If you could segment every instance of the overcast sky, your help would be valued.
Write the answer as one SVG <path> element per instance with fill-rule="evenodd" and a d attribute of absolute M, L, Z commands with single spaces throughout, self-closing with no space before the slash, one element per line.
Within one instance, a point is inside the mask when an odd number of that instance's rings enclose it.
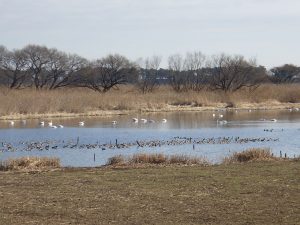
<path fill-rule="evenodd" d="M 217 54 L 223 52 L 230 54 L 241 54 L 247 57 L 256 57 L 259 64 L 269 67 L 286 63 L 293 63 L 300 66 L 300 0 L 294 0 L 0 0 L 0 44 L 4 45 L 10 49 L 21 48 L 27 44 L 40 44 L 81 55 L 89 59 L 99 58 L 109 53 L 120 53 L 134 60 L 140 57 L 146 57 L 155 54 L 163 56 L 165 62 L 169 54 L 198 50 L 206 54 Z"/>

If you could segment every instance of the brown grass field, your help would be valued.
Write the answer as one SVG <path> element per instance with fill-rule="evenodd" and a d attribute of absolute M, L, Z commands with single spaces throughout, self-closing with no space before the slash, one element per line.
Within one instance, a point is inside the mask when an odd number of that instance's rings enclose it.
<path fill-rule="evenodd" d="M 0 172 L 0 224 L 10 225 L 15 224 L 47 224 L 51 225 L 68 224 L 189 224 L 231 224 L 296 225 L 300 224 L 300 161 L 270 161 L 210 166 L 176 166 L 137 168 L 101 169 L 61 169 L 44 172 Z"/>
<path fill-rule="evenodd" d="M 185 92 L 179 93 L 175 92 L 169 87 L 160 87 L 152 93 L 142 94 L 133 86 L 123 86 L 118 90 L 113 90 L 105 94 L 101 94 L 87 89 L 75 89 L 67 88 L 59 90 L 49 91 L 37 91 L 33 89 L 16 90 L 0 89 L 0 119 L 8 119 L 48 117 L 87 115 L 102 115 L 128 113 L 128 111 L 140 111 L 147 112 L 184 110 L 188 111 L 199 110 L 211 110 L 217 108 L 227 107 L 242 108 L 264 108 L 275 109 L 277 108 L 300 107 L 300 85 L 264 85 L 254 90 L 242 90 L 232 93 L 227 93 L 216 91 Z"/>
<path fill-rule="evenodd" d="M 68 224 L 220 224 L 261 224 L 296 225 L 300 224 L 300 159 L 283 159 L 274 157 L 268 149 L 250 149 L 243 152 L 234 154 L 219 165 L 209 165 L 202 160 L 180 156 L 167 156 L 159 154 L 141 154 L 126 158 L 119 156 L 110 159 L 107 166 L 100 168 L 59 168 L 59 160 L 48 158 L 24 158 L 8 161 L 7 165 L 14 165 L 8 168 L 6 172 L 0 172 L 0 224 L 47 224 L 51 225 Z"/>

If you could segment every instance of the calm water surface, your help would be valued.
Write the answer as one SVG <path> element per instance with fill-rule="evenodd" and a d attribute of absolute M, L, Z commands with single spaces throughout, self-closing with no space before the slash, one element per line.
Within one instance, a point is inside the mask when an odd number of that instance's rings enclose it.
<path fill-rule="evenodd" d="M 287 110 L 279 111 L 246 111 L 194 112 L 143 114 L 124 116 L 117 116 L 109 118 L 83 118 L 61 119 L 51 120 L 55 126 L 61 124 L 65 128 L 50 129 L 47 124 L 49 120 L 45 120 L 45 127 L 39 126 L 39 120 L 15 121 L 13 126 L 6 121 L 0 121 L 0 160 L 23 156 L 52 156 L 59 157 L 64 166 L 77 166 L 82 167 L 97 166 L 105 164 L 108 158 L 118 154 L 129 155 L 140 152 L 147 153 L 182 154 L 193 156 L 203 156 L 213 162 L 219 162 L 222 158 L 235 152 L 244 150 L 251 147 L 269 147 L 275 155 L 279 155 L 280 151 L 291 157 L 300 155 L 300 112 L 295 110 L 291 112 Z M 143 143 L 149 141 L 156 143 L 178 140 L 192 140 L 178 145 L 169 145 L 165 143 L 155 147 L 139 147 L 136 142 Z M 156 121 L 152 123 L 136 123 L 132 122 L 133 117 Z M 119 145 L 124 143 L 125 148 L 109 147 L 115 145 L 116 141 Z M 84 127 L 78 126 L 79 121 L 85 121 Z M 220 120 L 227 120 L 226 124 L 219 124 Z M 232 141 L 218 143 L 225 138 Z M 249 140 L 244 142 L 234 141 L 241 139 Z M 163 118 L 167 119 L 167 123 L 162 123 Z M 116 125 L 112 125 L 112 121 L 117 121 Z M 270 121 L 276 118 L 276 122 Z M 209 144 L 207 140 L 213 140 Z"/>

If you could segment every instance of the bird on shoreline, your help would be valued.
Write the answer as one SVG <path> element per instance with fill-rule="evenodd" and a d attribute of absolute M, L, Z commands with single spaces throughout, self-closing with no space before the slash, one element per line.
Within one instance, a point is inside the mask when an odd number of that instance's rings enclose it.
<path fill-rule="evenodd" d="M 53 124 L 52 119 L 49 123 L 48 121 L 48 125 L 49 127 L 53 126 Z"/>
<path fill-rule="evenodd" d="M 84 126 L 85 124 L 85 122 L 84 121 L 80 121 L 79 124 L 79 126 Z"/>
<path fill-rule="evenodd" d="M 12 126 L 14 126 L 15 122 L 13 121 L 9 121 L 9 125 Z"/>

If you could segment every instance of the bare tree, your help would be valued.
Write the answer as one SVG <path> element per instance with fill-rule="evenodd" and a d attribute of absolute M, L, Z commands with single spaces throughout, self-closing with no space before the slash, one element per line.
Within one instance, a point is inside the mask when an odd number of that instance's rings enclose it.
<path fill-rule="evenodd" d="M 49 57 L 49 61 L 46 65 L 46 70 L 49 84 L 47 85 L 50 90 L 68 86 L 74 84 L 78 81 L 79 81 L 79 77 L 75 76 L 75 73 L 79 71 L 87 65 L 87 60 L 77 55 L 73 54 L 69 54 L 69 55 L 63 52 L 61 52 L 55 49 L 50 49 L 49 52 L 50 52 Z"/>
<path fill-rule="evenodd" d="M 182 91 L 186 91 L 187 83 L 188 82 L 186 74 L 184 70 L 184 61 L 183 57 L 179 54 L 175 54 L 170 56 L 169 56 L 168 60 L 169 70 L 171 78 L 171 84 L 173 89 L 178 92 Z"/>
<path fill-rule="evenodd" d="M 0 68 L 2 72 L 3 79 L 2 80 L 4 79 L 7 86 L 11 89 L 15 88 L 16 89 L 20 88 L 24 83 L 27 77 L 27 67 L 26 60 L 25 56 L 22 51 L 18 50 L 10 51 L 5 48 L 6 47 L 0 46 Z"/>
<path fill-rule="evenodd" d="M 162 59 L 162 57 L 153 55 L 151 58 L 145 58 L 147 59 L 141 63 L 144 65 L 141 65 L 142 69 L 140 71 L 140 76 L 138 80 L 138 87 L 141 91 L 142 93 L 151 92 L 153 91 L 158 84 L 158 73 L 159 69 Z"/>
<path fill-rule="evenodd" d="M 186 88 L 196 91 L 198 91 L 202 90 L 205 84 L 205 77 L 204 68 L 206 60 L 206 56 L 199 51 L 197 52 L 192 52 L 187 53 L 184 62 L 184 70 L 186 71 L 187 75 L 187 80 L 186 84 L 187 86 Z"/>
<path fill-rule="evenodd" d="M 81 71 L 82 75 L 81 76 L 81 82 L 76 86 L 86 87 L 96 91 L 104 93 L 108 91 L 113 88 L 118 88 L 118 85 L 127 83 L 131 76 L 135 76 L 137 71 L 136 66 L 123 56 L 117 54 L 113 55 L 109 55 L 93 63 L 88 67 Z"/>
<path fill-rule="evenodd" d="M 47 64 L 50 62 L 50 52 L 48 48 L 44 46 L 32 45 L 28 45 L 21 50 L 23 54 L 25 54 L 27 62 L 26 62 L 28 66 L 29 70 L 32 80 L 33 84 L 36 89 L 40 89 L 44 87 L 49 81 L 51 79 L 49 75 L 46 71 Z"/>
<path fill-rule="evenodd" d="M 219 89 L 225 91 L 225 92 L 230 91 L 235 91 L 242 88 L 247 87 L 251 87 L 258 86 L 263 79 L 264 79 L 266 74 L 261 72 L 263 71 L 256 66 L 255 60 L 245 60 L 243 56 L 233 56 L 223 54 L 212 57 L 211 66 L 211 75 L 210 84 L 212 89 Z"/>

